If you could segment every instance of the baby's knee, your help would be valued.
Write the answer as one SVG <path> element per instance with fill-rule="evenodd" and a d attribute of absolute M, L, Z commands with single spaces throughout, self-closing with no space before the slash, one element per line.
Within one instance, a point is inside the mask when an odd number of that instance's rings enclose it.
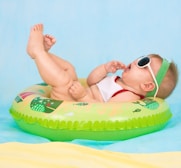
<path fill-rule="evenodd" d="M 67 72 L 72 79 L 73 81 L 78 80 L 78 79 L 75 68 L 73 66 L 67 70 Z"/>

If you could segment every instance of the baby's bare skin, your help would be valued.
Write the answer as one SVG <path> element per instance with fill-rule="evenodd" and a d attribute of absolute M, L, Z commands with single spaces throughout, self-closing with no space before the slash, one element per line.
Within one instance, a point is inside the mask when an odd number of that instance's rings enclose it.
<path fill-rule="evenodd" d="M 93 70 L 88 76 L 87 81 L 88 87 L 84 88 L 78 81 L 78 78 L 74 66 L 69 62 L 60 57 L 58 57 L 55 55 L 48 52 L 56 42 L 56 40 L 53 36 L 49 35 L 43 35 L 43 24 L 38 24 L 33 26 L 31 30 L 27 47 L 27 52 L 32 59 L 34 59 L 40 74 L 43 80 L 48 84 L 52 86 L 51 95 L 52 99 L 72 101 L 95 102 L 104 102 L 101 94 L 97 86 L 97 83 L 107 76 L 108 73 L 114 73 L 120 70 L 124 70 L 125 74 L 130 70 L 126 65 L 119 61 L 111 61 L 105 64 L 100 65 Z M 120 77 L 120 79 L 115 82 L 123 88 L 132 91 L 127 91 L 123 93 L 113 97 L 111 97 L 109 101 L 120 102 L 131 100 L 138 100 L 140 96 L 138 96 L 132 92 L 141 92 L 141 90 L 136 90 L 132 81 L 130 84 L 125 83 Z M 135 68 L 135 61 L 131 65 Z"/>
<path fill-rule="evenodd" d="M 72 96 L 69 94 L 68 90 L 72 84 L 74 79 L 75 80 L 77 79 L 77 77 L 71 64 L 70 64 L 66 61 L 62 59 L 57 58 L 56 56 L 47 52 L 55 42 L 55 39 L 48 35 L 49 36 L 44 36 L 43 33 L 43 25 L 41 24 L 37 24 L 31 29 L 28 43 L 27 48 L 27 53 L 31 56 L 29 57 L 33 58 L 38 68 L 40 74 L 43 80 L 48 84 L 52 86 L 51 98 L 55 99 L 64 100 L 73 100 Z"/>
<path fill-rule="evenodd" d="M 46 83 L 52 86 L 51 98 L 61 100 L 73 100 L 75 101 L 76 96 L 72 96 L 73 93 L 69 90 L 74 84 L 75 81 L 78 81 L 78 79 L 73 66 L 68 62 L 48 52 L 53 45 L 55 44 L 56 40 L 53 36 L 49 35 L 43 35 L 43 24 L 39 24 L 34 26 L 31 30 L 29 39 L 27 47 L 27 52 L 30 56 L 30 57 L 34 59 L 39 71 L 42 78 Z M 92 100 L 92 90 L 88 87 L 87 90 L 85 88 L 85 92 L 88 93 Z M 97 89 L 94 89 L 95 85 L 93 88 L 93 92 L 97 94 Z M 101 100 L 97 100 L 95 101 L 99 101 Z"/>
<path fill-rule="evenodd" d="M 50 35 L 46 34 L 45 36 L 44 34 L 44 47 L 45 51 L 47 51 L 48 52 L 51 48 L 56 42 L 56 41 L 55 37 L 54 37 Z"/>

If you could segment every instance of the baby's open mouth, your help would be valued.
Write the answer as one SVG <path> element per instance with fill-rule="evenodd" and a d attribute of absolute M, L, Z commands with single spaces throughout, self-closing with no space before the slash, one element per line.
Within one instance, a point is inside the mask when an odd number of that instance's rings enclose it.
<path fill-rule="evenodd" d="M 129 64 L 126 68 L 126 70 L 130 70 L 131 68 L 131 64 Z"/>
<path fill-rule="evenodd" d="M 130 70 L 131 68 L 131 64 L 129 64 L 124 70 L 125 72 Z"/>

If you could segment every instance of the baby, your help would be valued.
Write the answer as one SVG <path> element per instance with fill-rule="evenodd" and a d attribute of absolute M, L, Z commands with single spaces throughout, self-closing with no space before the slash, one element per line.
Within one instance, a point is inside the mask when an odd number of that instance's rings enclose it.
<path fill-rule="evenodd" d="M 89 75 L 87 79 L 88 88 L 83 87 L 79 81 L 74 67 L 71 63 L 49 52 L 49 49 L 54 45 L 56 41 L 54 37 L 49 35 L 43 35 L 43 24 L 38 24 L 31 27 L 30 35 L 27 47 L 27 52 L 34 60 L 36 64 L 40 74 L 43 80 L 48 84 L 52 86 L 51 97 L 52 99 L 72 101 L 93 102 L 121 102 L 138 100 L 143 98 L 149 96 L 164 98 L 168 97 L 174 89 L 177 83 L 178 78 L 178 74 L 176 66 L 173 62 L 169 63 L 166 59 L 161 58 L 159 55 L 153 54 L 148 55 L 135 60 L 127 66 L 119 61 L 111 61 L 105 64 L 100 65 L 93 70 Z M 121 77 L 117 76 L 110 76 L 107 74 L 117 72 L 117 70 L 123 70 Z"/>

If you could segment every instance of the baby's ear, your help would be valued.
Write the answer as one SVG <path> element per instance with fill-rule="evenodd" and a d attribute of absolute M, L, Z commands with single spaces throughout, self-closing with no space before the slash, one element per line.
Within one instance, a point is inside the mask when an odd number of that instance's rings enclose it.
<path fill-rule="evenodd" d="M 153 82 L 146 82 L 148 83 L 141 84 L 141 87 L 143 91 L 147 92 L 152 91 L 155 87 L 155 83 Z"/>

